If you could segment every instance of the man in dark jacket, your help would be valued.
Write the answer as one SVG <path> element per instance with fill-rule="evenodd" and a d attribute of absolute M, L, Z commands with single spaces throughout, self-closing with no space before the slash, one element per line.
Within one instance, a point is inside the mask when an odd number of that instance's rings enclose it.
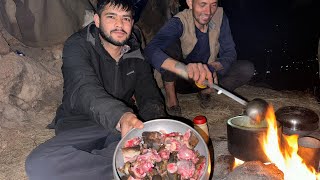
<path fill-rule="evenodd" d="M 98 10 L 94 17 L 94 23 L 73 35 L 66 41 L 63 52 L 63 64 L 62 69 L 64 80 L 64 94 L 62 103 L 57 112 L 55 128 L 56 136 L 39 146 L 26 158 L 26 171 L 30 180 L 73 180 L 101 179 L 105 180 L 112 179 L 112 161 L 113 153 L 118 142 L 131 128 L 143 128 L 143 122 L 139 119 L 147 120 L 165 116 L 163 102 L 152 75 L 150 65 L 144 61 L 139 49 L 139 45 L 131 35 L 133 23 L 133 8 L 131 0 L 99 0 L 98 5 Z M 135 112 L 132 108 L 136 104 L 139 114 L 135 116 Z"/>

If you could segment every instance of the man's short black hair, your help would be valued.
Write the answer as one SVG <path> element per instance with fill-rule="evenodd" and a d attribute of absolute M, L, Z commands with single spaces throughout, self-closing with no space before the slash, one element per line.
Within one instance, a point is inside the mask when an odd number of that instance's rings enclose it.
<path fill-rule="evenodd" d="M 97 6 L 96 13 L 100 16 L 106 5 L 110 3 L 110 5 L 117 7 L 121 7 L 122 9 L 126 11 L 130 11 L 132 12 L 132 16 L 134 16 L 134 5 L 132 0 L 98 0 L 97 2 Z"/>

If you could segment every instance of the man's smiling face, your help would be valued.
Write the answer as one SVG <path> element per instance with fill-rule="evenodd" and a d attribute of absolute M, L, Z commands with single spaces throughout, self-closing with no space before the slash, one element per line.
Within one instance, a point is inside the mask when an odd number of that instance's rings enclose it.
<path fill-rule="evenodd" d="M 201 26 L 207 25 L 209 23 L 217 9 L 218 5 L 218 0 L 188 0 L 188 7 L 192 9 L 194 20 L 195 18 L 195 23 L 198 28 Z"/>

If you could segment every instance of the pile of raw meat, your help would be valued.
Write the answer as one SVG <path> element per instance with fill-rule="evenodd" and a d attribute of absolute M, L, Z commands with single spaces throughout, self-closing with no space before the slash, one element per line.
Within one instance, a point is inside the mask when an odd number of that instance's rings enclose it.
<path fill-rule="evenodd" d="M 194 135 L 189 128 L 184 134 L 176 132 L 167 133 L 154 131 L 152 132 L 143 132 L 142 137 L 137 137 L 129 140 L 124 143 L 124 147 L 122 149 L 122 153 L 124 160 L 124 166 L 117 169 L 125 175 L 120 178 L 123 180 L 162 180 L 185 180 L 183 179 L 195 180 L 200 179 L 205 170 L 206 158 L 198 153 L 198 151 L 194 150 L 199 141 L 195 134 Z"/>

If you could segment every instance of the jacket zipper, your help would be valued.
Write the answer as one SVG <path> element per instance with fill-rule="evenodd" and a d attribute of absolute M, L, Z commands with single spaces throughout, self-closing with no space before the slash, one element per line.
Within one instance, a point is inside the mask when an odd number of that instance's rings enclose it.
<path fill-rule="evenodd" d="M 115 71 L 115 83 L 114 90 L 114 94 L 118 95 L 118 92 L 117 94 L 118 90 L 118 81 L 119 67 L 119 62 L 116 62 Z"/>

